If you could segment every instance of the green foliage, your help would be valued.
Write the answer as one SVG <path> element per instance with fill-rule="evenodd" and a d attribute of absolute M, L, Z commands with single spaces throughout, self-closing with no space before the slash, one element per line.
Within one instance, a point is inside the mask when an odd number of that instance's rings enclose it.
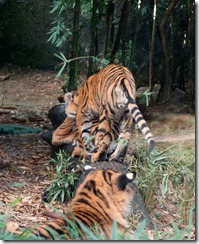
<path fill-rule="evenodd" d="M 72 26 L 70 26 L 66 27 L 66 20 L 64 17 L 65 14 L 69 6 L 71 1 L 55 0 L 54 0 L 52 6 L 52 10 L 49 12 L 52 14 L 56 14 L 56 16 L 51 24 L 53 26 L 47 34 L 51 35 L 50 36 L 48 39 L 48 43 L 49 42 L 57 47 L 61 47 L 66 43 L 68 36 L 69 38 L 72 34 L 71 30 Z"/>
<path fill-rule="evenodd" d="M 73 167 L 73 164 L 70 157 L 66 157 L 63 152 L 60 151 L 57 156 L 57 160 L 52 159 L 52 161 L 55 165 L 55 171 L 56 175 L 47 191 L 47 197 L 51 202 L 55 201 L 59 201 L 63 202 L 72 198 L 74 194 L 74 190 L 75 188 L 74 186 L 76 182 L 79 178 L 78 178 L 80 173 L 79 170 L 75 170 Z"/>
<path fill-rule="evenodd" d="M 104 58 L 101 59 L 97 57 L 91 56 L 85 56 L 69 59 L 66 58 L 64 54 L 60 52 L 59 56 L 58 54 L 53 54 L 57 57 L 63 62 L 61 63 L 60 64 L 61 68 L 60 69 L 58 73 L 57 72 L 57 77 L 60 77 L 63 72 L 65 69 L 67 65 L 68 64 L 73 61 L 78 60 L 84 59 L 88 59 L 92 58 L 94 61 L 99 63 L 99 67 L 104 67 L 108 64 L 108 60 L 107 60 Z"/>
<path fill-rule="evenodd" d="M 149 155 L 144 155 L 143 153 L 143 149 L 139 148 L 136 154 L 136 165 L 138 165 L 139 169 L 139 176 L 138 180 L 141 184 L 141 190 L 145 200 L 146 207 L 149 209 L 153 206 L 153 203 L 155 195 L 157 188 L 161 183 L 163 179 L 163 174 L 168 163 L 166 162 L 167 156 L 163 156 L 168 150 L 163 151 L 162 153 L 154 152 Z"/>
<path fill-rule="evenodd" d="M 53 26 L 48 33 L 50 36 L 48 40 L 48 42 L 50 42 L 57 47 L 62 47 L 63 44 L 66 43 L 67 38 L 72 35 L 70 29 L 65 26 L 64 21 L 61 17 L 60 19 L 57 19 L 51 24 L 55 26 Z"/>
<path fill-rule="evenodd" d="M 146 220 L 144 219 L 139 225 L 134 234 L 133 239 L 134 240 L 150 240 L 145 230 L 146 224 Z"/>
<path fill-rule="evenodd" d="M 143 97 L 143 101 L 141 102 L 145 103 L 146 107 L 150 106 L 149 105 L 149 97 L 153 96 L 155 92 L 150 92 L 149 89 L 147 89 L 143 92 L 145 93 L 138 93 L 135 95 Z"/>
<path fill-rule="evenodd" d="M 38 237 L 34 235 L 31 233 L 31 229 L 27 229 L 22 232 L 22 234 L 16 234 L 9 232 L 3 233 L 2 229 L 1 231 L 1 225 L 0 227 L 0 239 L 7 241 L 25 241 L 30 240 L 35 241 L 35 240 L 39 241 L 40 240 L 44 240 L 44 238 Z M 2 234 L 2 239 L 1 237 Z"/>
<path fill-rule="evenodd" d="M 1 214 L 0 217 L 0 240 L 10 240 L 15 239 L 13 240 L 18 240 L 18 237 L 16 236 L 11 233 L 5 233 L 4 231 L 6 226 L 7 220 L 9 216 L 11 210 L 16 204 L 22 200 L 22 198 L 20 197 L 16 199 L 11 202 L 10 203 L 8 207 L 8 209 L 7 213 Z M 0 205 L 2 204 L 0 201 Z"/>
<path fill-rule="evenodd" d="M 112 229 L 112 235 L 111 239 L 114 240 L 118 240 L 118 230 L 117 223 L 114 219 Z"/>
<path fill-rule="evenodd" d="M 155 209 L 155 206 L 157 206 L 157 201 L 161 204 L 161 198 L 164 203 L 164 199 L 171 200 L 175 199 L 175 203 L 179 213 L 182 217 L 183 222 L 187 224 L 188 218 L 187 213 L 192 206 L 194 206 L 195 192 L 195 187 L 194 152 L 188 147 L 179 147 L 174 150 L 174 146 L 167 148 L 161 152 L 156 151 L 152 151 L 149 155 L 144 154 L 142 146 L 137 149 L 136 158 L 135 164 L 139 171 L 138 181 L 140 190 L 144 198 L 147 209 Z"/>
<path fill-rule="evenodd" d="M 142 8 L 141 11 L 141 15 L 144 16 L 147 14 L 147 6 L 146 6 Z"/>
<path fill-rule="evenodd" d="M 174 232 L 174 234 L 172 235 L 167 231 L 163 232 L 162 237 L 165 240 L 193 240 L 192 235 L 195 228 L 195 226 L 193 222 L 193 218 L 194 208 L 193 207 L 189 209 L 188 224 L 183 228 L 179 228 L 177 224 L 175 224 L 172 220 L 171 222 Z"/>
<path fill-rule="evenodd" d="M 81 12 L 82 15 L 86 17 L 88 17 L 89 14 L 90 16 L 92 9 L 92 4 L 91 6 L 92 2 L 90 1 L 82 1 Z M 89 22 L 89 19 L 88 20 Z"/>
<path fill-rule="evenodd" d="M 53 0 L 52 9 L 50 13 L 52 13 L 57 12 L 59 15 L 66 11 L 67 9 L 70 5 L 70 3 L 73 4 L 73 2 L 69 0 Z"/>

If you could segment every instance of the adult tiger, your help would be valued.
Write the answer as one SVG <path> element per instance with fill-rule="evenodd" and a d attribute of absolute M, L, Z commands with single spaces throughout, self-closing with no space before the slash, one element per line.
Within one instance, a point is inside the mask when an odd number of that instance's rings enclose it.
<path fill-rule="evenodd" d="M 76 121 L 77 130 L 79 134 L 79 144 L 87 145 L 91 135 L 91 131 L 93 127 L 93 121 L 98 121 L 97 129 L 94 141 L 94 148 L 91 152 L 91 162 L 93 162 L 107 159 L 107 152 L 111 141 L 117 140 L 118 142 L 115 150 L 109 157 L 110 160 L 114 159 L 118 159 L 118 157 L 126 151 L 128 143 L 130 139 L 133 118 L 138 125 L 146 139 L 149 145 L 149 150 L 153 149 L 155 145 L 153 137 L 135 101 L 136 91 L 135 82 L 133 76 L 129 70 L 123 66 L 119 65 L 111 64 L 92 76 L 78 89 L 73 98 L 73 100 L 66 108 L 66 113 L 68 117 Z M 55 136 L 53 138 L 52 143 L 56 144 Z M 75 156 L 74 151 L 73 154 Z"/>
<path fill-rule="evenodd" d="M 68 230 L 68 228 L 74 225 L 75 222 L 78 227 L 80 232 L 84 232 L 81 226 L 81 224 L 88 227 L 92 227 L 97 226 L 99 231 L 104 237 L 106 239 L 111 237 L 113 221 L 117 222 L 119 232 L 122 234 L 126 229 L 130 227 L 130 223 L 128 222 L 127 217 L 131 211 L 131 204 L 133 199 L 134 193 L 130 183 L 134 181 L 136 176 L 136 172 L 123 174 L 117 171 L 110 169 L 96 169 L 86 164 L 83 169 L 86 174 L 87 174 L 84 180 L 77 189 L 75 196 L 71 201 L 70 210 L 66 216 L 66 219 L 62 217 L 56 219 L 47 224 L 31 228 L 31 233 L 49 239 L 55 239 L 59 235 L 64 235 L 63 237 L 67 239 L 73 238 Z M 127 230 L 126 236 L 132 236 L 131 232 Z M 14 233 L 20 234 L 22 230 L 15 230 Z"/>

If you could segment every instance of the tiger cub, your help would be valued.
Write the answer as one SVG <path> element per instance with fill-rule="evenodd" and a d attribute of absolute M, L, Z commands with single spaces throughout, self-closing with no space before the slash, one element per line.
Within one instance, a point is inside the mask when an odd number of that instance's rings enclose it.
<path fill-rule="evenodd" d="M 109 160 L 117 160 L 119 156 L 125 152 L 127 148 L 131 133 L 133 120 L 133 118 L 138 125 L 146 139 L 149 145 L 149 150 L 154 149 L 155 143 L 152 135 L 135 101 L 136 91 L 135 82 L 133 76 L 129 70 L 123 66 L 113 64 L 107 66 L 96 74 L 92 75 L 76 92 L 71 103 L 66 108 L 66 115 L 76 121 L 77 130 L 79 135 L 78 137 L 81 144 L 85 147 L 91 135 L 91 131 L 93 127 L 94 121 L 98 121 L 97 131 L 96 132 L 94 142 L 94 149 L 92 149 L 90 153 L 91 157 L 91 162 L 101 161 L 107 159 L 107 152 L 111 142 L 114 141 L 118 141 L 116 148 L 109 157 Z M 52 143 L 56 144 L 56 140 L 53 137 Z M 57 130 L 59 132 L 59 126 Z M 74 151 L 73 154 L 75 156 Z"/>
<path fill-rule="evenodd" d="M 86 174 L 84 181 L 79 186 L 74 197 L 71 202 L 69 211 L 65 218 L 61 217 L 44 225 L 31 228 L 31 233 L 49 239 L 56 239 L 56 236 L 63 234 L 65 239 L 72 239 L 68 230 L 70 226 L 70 222 L 77 225 L 80 232 L 84 232 L 80 224 L 90 228 L 97 226 L 100 233 L 107 239 L 111 237 L 113 221 L 116 221 L 117 223 L 119 233 L 123 233 L 126 229 L 130 227 L 130 223 L 128 222 L 127 217 L 131 211 L 131 206 L 134 194 L 133 190 L 129 183 L 134 181 L 136 177 L 136 172 L 123 174 L 111 169 L 97 169 L 85 164 L 83 170 Z M 132 232 L 127 230 L 126 236 L 132 236 Z M 16 230 L 14 233 L 20 234 L 22 231 Z M 49 229 L 54 231 L 54 236 L 52 233 Z"/>
<path fill-rule="evenodd" d="M 53 134 L 53 138 L 52 143 L 55 145 L 70 144 L 75 145 L 75 143 L 77 136 L 77 127 L 75 121 L 72 117 L 72 113 L 71 112 L 71 116 L 65 118 L 64 122 L 55 130 Z M 71 108 L 73 100 L 75 92 L 76 91 L 70 91 L 72 92 L 68 92 L 64 95 L 65 107 L 66 108 L 70 105 Z M 67 116 L 67 113 L 66 114 Z"/>
<path fill-rule="evenodd" d="M 62 124 L 54 131 L 53 136 L 53 145 L 71 144 L 75 146 L 73 151 L 72 156 L 78 156 L 83 158 L 84 159 L 88 156 L 88 152 L 92 149 L 94 149 L 94 145 L 92 139 L 84 146 L 80 137 L 76 123 L 75 119 L 77 119 L 73 115 L 73 109 L 72 111 L 73 105 L 72 101 L 73 103 L 74 94 L 77 92 L 73 91 L 72 91 L 65 94 L 64 93 L 65 106 L 67 113 L 69 113 L 67 109 L 68 107 L 71 109 L 70 114 L 70 116 L 67 116 Z M 91 131 L 91 138 L 93 138 L 94 137 L 96 133 L 98 128 L 98 124 L 99 124 L 97 120 L 93 120 L 93 123 Z"/>

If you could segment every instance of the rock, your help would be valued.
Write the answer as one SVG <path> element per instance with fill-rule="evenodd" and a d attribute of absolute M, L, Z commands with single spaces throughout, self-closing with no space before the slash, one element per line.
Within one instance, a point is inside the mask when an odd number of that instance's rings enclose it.
<path fill-rule="evenodd" d="M 0 76 L 0 81 L 4 81 L 8 79 L 10 79 L 10 75 L 9 74 L 7 75 Z"/>
<path fill-rule="evenodd" d="M 50 109 L 48 113 L 48 117 L 50 120 L 54 129 L 55 129 L 60 125 L 61 125 L 63 121 L 64 121 L 66 117 L 65 110 L 65 103 L 62 103 L 58 104 L 54 106 Z"/>
<path fill-rule="evenodd" d="M 44 121 L 44 118 L 36 113 L 37 112 L 30 111 L 28 114 L 28 120 L 31 122 L 40 121 Z"/>
<path fill-rule="evenodd" d="M 186 92 L 178 88 L 176 88 L 171 95 L 169 103 L 175 105 L 181 105 L 186 96 Z"/>

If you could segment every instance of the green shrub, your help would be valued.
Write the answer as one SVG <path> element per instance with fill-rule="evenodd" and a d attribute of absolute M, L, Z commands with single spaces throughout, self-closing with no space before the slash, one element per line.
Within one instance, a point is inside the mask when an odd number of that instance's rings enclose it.
<path fill-rule="evenodd" d="M 73 163 L 71 160 L 71 157 L 67 157 L 64 153 L 60 151 L 57 156 L 57 160 L 52 159 L 51 161 L 55 164 L 55 177 L 46 192 L 47 196 L 46 196 L 48 200 L 52 201 L 51 202 L 56 201 L 65 202 L 63 201 L 69 200 L 74 196 L 75 184 L 79 178 L 80 174 L 80 170 L 74 168 Z"/>
<path fill-rule="evenodd" d="M 150 154 L 147 154 L 142 145 L 137 145 L 137 149 L 134 160 L 134 165 L 137 169 L 138 173 L 137 182 L 138 180 L 138 187 L 144 199 L 146 208 L 150 212 L 160 212 L 161 214 L 162 209 L 171 209 L 172 213 L 176 216 L 176 221 L 186 226 L 189 222 L 189 210 L 195 207 L 195 159 L 194 148 L 188 144 L 180 144 L 165 148 L 160 153 L 156 151 Z"/>

